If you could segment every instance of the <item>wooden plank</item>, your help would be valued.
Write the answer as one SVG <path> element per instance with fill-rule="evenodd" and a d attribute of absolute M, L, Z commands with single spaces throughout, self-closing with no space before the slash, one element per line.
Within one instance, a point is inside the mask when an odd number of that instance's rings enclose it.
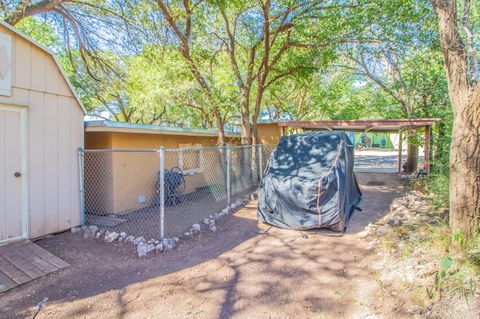
<path fill-rule="evenodd" d="M 14 86 L 21 88 L 29 89 L 31 85 L 31 44 L 27 41 L 17 36 L 15 36 L 14 46 L 15 52 L 13 56 L 14 62 L 13 72 L 14 78 Z"/>
<path fill-rule="evenodd" d="M 28 248 L 26 244 L 22 244 L 24 245 L 20 245 L 15 249 L 15 253 L 16 253 L 23 258 L 29 262 L 38 269 L 46 274 L 56 271 L 58 268 L 52 264 L 48 262 L 42 258 L 31 252 Z"/>
<path fill-rule="evenodd" d="M 5 159 L 7 155 L 6 150 L 6 134 L 5 115 L 6 111 L 0 110 L 0 241 L 6 239 L 7 239 L 6 220 L 6 213 L 5 204 L 6 200 L 5 195 L 6 182 Z"/>
<path fill-rule="evenodd" d="M 21 192 L 22 180 L 26 176 L 15 177 L 14 173 L 18 172 L 25 175 L 25 172 L 21 172 L 21 144 L 20 133 L 21 117 L 19 112 L 15 111 L 7 111 L 5 114 L 5 142 L 6 140 L 5 149 L 6 154 L 5 161 L 5 208 L 5 214 L 6 232 L 7 238 L 11 238 L 20 237 L 22 234 L 22 210 L 21 212 L 22 203 Z"/>
<path fill-rule="evenodd" d="M 58 164 L 59 160 L 58 151 L 58 133 L 57 129 L 58 123 L 58 97 L 51 94 L 46 94 L 45 97 L 43 109 L 44 113 L 44 143 L 48 149 L 44 154 L 44 163 L 43 167 L 44 171 L 44 187 L 45 205 L 44 203 L 45 234 L 53 233 L 61 230 L 58 226 L 58 216 L 59 212 L 58 205 Z"/>
<path fill-rule="evenodd" d="M 0 293 L 1 293 L 17 286 L 17 284 L 7 276 L 1 272 L 0 273 Z"/>
<path fill-rule="evenodd" d="M 44 177 L 45 173 L 44 166 L 45 159 L 44 154 L 49 148 L 45 145 L 44 132 L 44 123 L 43 119 L 44 115 L 44 94 L 39 92 L 32 91 L 30 92 L 29 119 L 29 150 L 28 154 L 29 158 L 29 186 L 30 226 L 30 237 L 36 237 L 45 235 L 45 221 L 44 217 L 45 213 L 45 190 Z"/>
<path fill-rule="evenodd" d="M 70 98 L 59 96 L 58 101 L 58 122 L 57 126 L 58 144 L 58 169 L 58 219 L 57 224 L 59 230 L 67 229 L 71 227 L 70 209 L 70 204 L 72 188 L 71 178 L 72 166 L 70 154 L 70 144 L 71 140 L 70 131 L 70 113 L 71 109 L 70 102 Z M 78 168 L 76 167 L 75 171 L 78 172 Z"/>
<path fill-rule="evenodd" d="M 280 121 L 276 124 L 281 127 L 283 126 L 288 127 L 310 127 L 339 126 L 343 127 L 356 126 L 404 126 L 406 125 L 411 126 L 416 126 L 433 125 L 436 121 L 440 121 L 442 118 L 413 118 L 409 119 L 398 119 L 376 120 L 331 120 L 309 121 Z"/>
<path fill-rule="evenodd" d="M 47 261 L 58 268 L 64 268 L 70 265 L 70 264 L 37 245 L 31 242 L 28 242 L 28 247 L 27 245 L 28 250 Z"/>
<path fill-rule="evenodd" d="M 3 257 L 20 269 L 29 276 L 33 279 L 36 278 L 40 277 L 45 275 L 46 274 L 34 266 L 29 262 L 22 257 L 20 256 L 11 249 L 9 251 L 4 254 L 3 253 Z"/>
<path fill-rule="evenodd" d="M 401 174 L 402 172 L 402 153 L 403 133 L 401 130 L 399 133 L 399 141 L 398 158 L 398 174 Z"/>
<path fill-rule="evenodd" d="M 13 264 L 1 256 L 0 257 L 0 271 L 2 272 L 15 282 L 18 284 L 24 283 L 30 281 L 31 279 L 30 277 L 18 268 Z"/>
<path fill-rule="evenodd" d="M 425 125 L 425 137 L 424 156 L 424 162 L 426 163 L 426 167 L 427 173 L 430 173 L 430 157 L 431 149 L 430 151 L 431 145 L 431 126 L 427 125 L 426 127 Z"/>

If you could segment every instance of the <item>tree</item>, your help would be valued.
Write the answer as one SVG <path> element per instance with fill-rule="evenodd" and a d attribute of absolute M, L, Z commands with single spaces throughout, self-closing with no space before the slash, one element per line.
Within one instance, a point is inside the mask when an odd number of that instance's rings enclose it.
<path fill-rule="evenodd" d="M 477 81 L 478 69 L 472 43 L 472 39 L 469 35 L 473 34 L 469 20 L 470 2 L 467 0 L 463 2 L 463 14 L 461 20 L 457 13 L 457 2 L 453 0 L 432 0 L 432 4 L 438 18 L 438 23 L 442 56 L 444 60 L 450 98 L 454 113 L 452 139 L 450 151 L 450 224 L 453 229 L 459 229 L 470 235 L 479 233 L 480 217 L 480 85 Z M 461 24 L 467 31 L 466 44 L 460 33 Z"/>

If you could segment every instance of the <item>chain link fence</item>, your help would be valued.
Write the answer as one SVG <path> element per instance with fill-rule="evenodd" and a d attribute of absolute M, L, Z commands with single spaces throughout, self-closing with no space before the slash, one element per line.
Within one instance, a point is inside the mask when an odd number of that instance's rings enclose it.
<path fill-rule="evenodd" d="M 252 146 L 240 146 L 176 149 L 144 150 L 80 150 L 82 166 L 80 170 L 83 180 L 82 207 L 85 225 L 94 225 L 101 229 L 147 238 L 159 239 L 179 237 L 194 224 L 198 224 L 213 214 L 232 207 L 232 203 L 252 193 L 258 188 L 269 157 L 275 146 L 271 145 L 256 145 Z"/>

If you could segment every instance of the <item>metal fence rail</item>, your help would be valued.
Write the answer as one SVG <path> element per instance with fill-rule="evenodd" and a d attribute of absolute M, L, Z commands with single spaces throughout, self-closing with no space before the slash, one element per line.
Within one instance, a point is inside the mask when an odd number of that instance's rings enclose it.
<path fill-rule="evenodd" d="M 256 190 L 260 182 L 269 157 L 275 146 L 271 145 L 255 145 L 249 146 L 207 147 L 183 149 L 136 150 L 80 150 L 79 154 L 83 184 L 82 205 L 85 225 L 94 225 L 101 229 L 149 239 L 159 239 L 180 237 L 194 224 L 201 224 L 204 219 L 225 209 L 230 209 L 231 204 Z"/>

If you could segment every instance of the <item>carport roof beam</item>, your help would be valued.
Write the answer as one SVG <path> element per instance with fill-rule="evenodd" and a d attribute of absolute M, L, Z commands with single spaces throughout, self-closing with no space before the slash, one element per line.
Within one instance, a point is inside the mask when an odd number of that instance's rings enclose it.
<path fill-rule="evenodd" d="M 399 119 L 377 120 L 332 120 L 310 121 L 281 121 L 277 122 L 279 127 L 300 127 L 309 129 L 318 128 L 328 128 L 332 130 L 361 131 L 379 132 L 397 132 L 403 128 L 408 127 L 412 129 L 420 129 L 426 126 L 431 126 L 442 119 L 438 118 L 411 118 L 409 119 Z"/>

